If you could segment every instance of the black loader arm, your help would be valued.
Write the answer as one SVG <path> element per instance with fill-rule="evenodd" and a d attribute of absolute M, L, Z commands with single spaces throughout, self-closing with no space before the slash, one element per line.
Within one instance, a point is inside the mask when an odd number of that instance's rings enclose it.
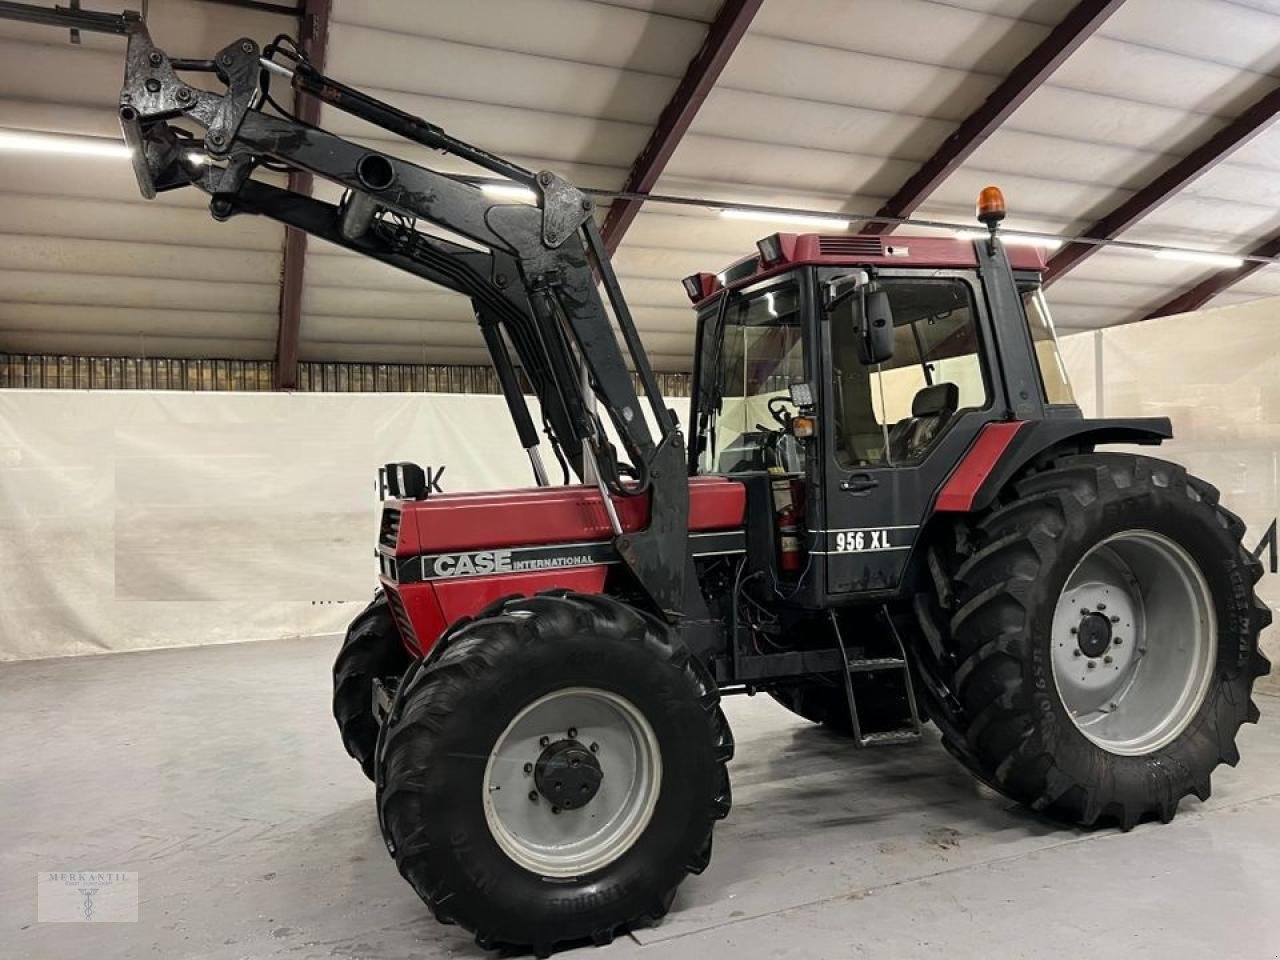
<path fill-rule="evenodd" d="M 212 215 L 220 221 L 242 213 L 265 216 L 470 297 L 520 438 L 540 484 L 548 482 L 538 451 L 539 440 L 510 350 L 538 399 L 546 435 L 564 470 L 598 483 L 620 555 L 657 611 L 674 618 L 682 612 L 688 507 L 683 438 L 672 413 L 666 408 L 600 237 L 589 197 L 550 171 L 534 173 L 450 136 L 440 128 L 324 76 L 312 68 L 287 37 L 262 47 L 250 39 L 237 40 L 207 60 L 172 59 L 154 46 L 143 22 L 130 20 L 126 72 L 118 112 L 143 196 L 191 185 L 209 194 Z M 425 147 L 453 155 L 533 191 L 538 205 L 493 202 L 476 183 L 381 153 L 296 120 L 282 111 L 267 113 L 273 79 Z M 259 169 L 308 171 L 346 189 L 337 205 L 252 178 Z M 623 532 L 610 496 L 650 495 L 650 523 L 643 531 Z M 660 433 L 653 437 L 597 284 L 598 277 Z M 181 75 L 191 71 L 212 75 L 226 91 L 213 93 L 183 81 Z M 597 405 L 614 423 L 627 463 L 621 463 L 595 411 Z M 426 227 L 437 227 L 468 243 L 433 235 Z"/>

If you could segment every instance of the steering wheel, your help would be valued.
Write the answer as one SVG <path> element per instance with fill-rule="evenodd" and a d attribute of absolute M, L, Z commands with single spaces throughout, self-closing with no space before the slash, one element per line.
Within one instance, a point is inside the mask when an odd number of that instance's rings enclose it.
<path fill-rule="evenodd" d="M 784 407 L 793 403 L 788 397 L 776 396 L 768 400 L 767 409 L 783 431 L 788 431 L 793 417 Z"/>

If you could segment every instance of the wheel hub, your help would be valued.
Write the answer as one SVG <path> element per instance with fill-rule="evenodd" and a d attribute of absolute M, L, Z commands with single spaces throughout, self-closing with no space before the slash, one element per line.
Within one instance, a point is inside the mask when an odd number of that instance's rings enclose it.
<path fill-rule="evenodd" d="M 545 799 L 562 810 L 573 810 L 583 807 L 595 797 L 603 781 L 603 772 L 595 756 L 589 748 L 575 739 L 561 739 L 547 746 L 534 765 L 534 780 L 538 793 Z"/>
<path fill-rule="evenodd" d="M 1112 625 L 1109 617 L 1101 613 L 1094 611 L 1085 613 L 1081 618 L 1078 628 L 1077 637 L 1078 648 L 1084 656 L 1092 658 L 1099 657 L 1108 652 L 1112 644 Z"/>
<path fill-rule="evenodd" d="M 1187 551 L 1165 535 L 1135 528 L 1112 535 L 1090 549 L 1067 578 L 1055 607 L 1051 631 L 1052 668 L 1057 691 L 1074 724 L 1084 736 L 1113 754 L 1142 755 L 1156 751 L 1180 734 L 1192 720 L 1204 698 L 1213 673 L 1217 641 L 1212 597 L 1202 573 Z"/>

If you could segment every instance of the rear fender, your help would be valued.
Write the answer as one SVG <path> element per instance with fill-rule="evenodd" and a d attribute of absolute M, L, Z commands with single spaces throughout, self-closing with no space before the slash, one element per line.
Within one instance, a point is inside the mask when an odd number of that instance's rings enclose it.
<path fill-rule="evenodd" d="M 1001 422 L 989 424 L 984 428 L 938 492 L 934 504 L 933 513 L 969 513 L 985 509 L 993 503 L 1000 491 L 1029 466 L 1060 452 L 1087 451 L 1104 444 L 1128 444 L 1157 445 L 1173 436 L 1169 418 L 1075 419 Z"/>

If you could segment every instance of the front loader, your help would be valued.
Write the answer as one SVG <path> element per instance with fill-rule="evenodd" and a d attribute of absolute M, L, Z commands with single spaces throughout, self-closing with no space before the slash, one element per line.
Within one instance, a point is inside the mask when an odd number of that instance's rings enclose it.
<path fill-rule="evenodd" d="M 602 242 L 590 198 L 551 172 L 533 173 L 317 72 L 287 39 L 237 41 L 208 60 L 174 60 L 155 47 L 139 20 L 126 18 L 129 57 L 119 113 L 143 195 L 189 186 L 208 192 L 214 218 L 261 214 L 470 297 L 536 485 L 511 491 L 432 495 L 414 463 L 390 464 L 378 543 L 379 593 L 352 625 L 335 664 L 334 710 L 346 748 L 375 783 L 380 828 L 397 866 L 440 921 L 464 925 L 483 946 L 527 946 L 542 954 L 662 917 L 684 877 L 708 866 L 714 822 L 729 813 L 732 736 L 719 704 L 722 693 L 766 693 L 794 712 L 847 735 L 853 748 L 915 742 L 929 721 L 958 761 L 999 792 L 1069 824 L 1170 819 L 1184 795 L 1208 796 L 1213 768 L 1237 761 L 1236 730 L 1257 718 L 1250 688 L 1268 668 L 1257 642 L 1271 615 L 1253 593 L 1261 566 L 1240 546 L 1244 528 L 1211 487 L 1173 463 L 1105 446 L 1157 445 L 1172 435 L 1168 419 L 1085 419 L 1074 402 L 1040 286 L 1040 254 L 1000 242 L 1001 196 L 985 190 L 978 210 L 990 233 L 974 241 L 929 237 L 772 234 L 733 266 L 685 278 L 697 325 L 689 444 L 664 404 Z M 267 87 L 275 82 L 535 192 L 536 204 L 493 202 L 475 181 L 431 170 L 272 112 Z M 257 170 L 305 170 L 345 188 L 338 205 L 255 180 Z M 553 485 L 523 389 L 534 393 L 557 480 Z M 226 90 L 216 94 L 183 81 L 189 70 L 214 76 Z"/>

